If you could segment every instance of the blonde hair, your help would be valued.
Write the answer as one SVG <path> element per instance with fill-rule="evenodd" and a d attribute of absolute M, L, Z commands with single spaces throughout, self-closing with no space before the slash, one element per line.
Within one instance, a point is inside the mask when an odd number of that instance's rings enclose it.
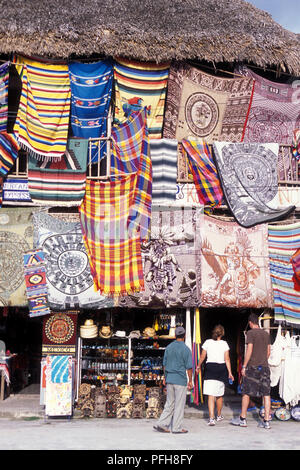
<path fill-rule="evenodd" d="M 224 327 L 221 325 L 216 325 L 213 330 L 212 333 L 212 338 L 213 340 L 217 340 L 218 337 L 223 337 L 225 333 Z"/>

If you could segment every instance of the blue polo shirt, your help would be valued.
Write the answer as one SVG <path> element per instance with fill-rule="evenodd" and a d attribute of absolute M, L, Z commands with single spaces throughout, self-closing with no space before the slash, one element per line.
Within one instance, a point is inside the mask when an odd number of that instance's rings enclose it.
<path fill-rule="evenodd" d="M 167 383 L 186 386 L 187 384 L 187 369 L 191 369 L 193 367 L 191 350 L 187 347 L 183 341 L 179 341 L 175 340 L 167 346 L 164 355 L 163 361 L 163 365 L 165 368 L 165 378 Z"/>

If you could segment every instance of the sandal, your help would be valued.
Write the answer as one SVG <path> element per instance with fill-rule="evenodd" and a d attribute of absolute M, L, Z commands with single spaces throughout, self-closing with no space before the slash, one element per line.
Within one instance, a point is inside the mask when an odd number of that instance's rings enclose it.
<path fill-rule="evenodd" d="M 159 426 L 153 426 L 153 427 L 156 431 L 165 433 L 169 433 L 171 432 L 167 429 Z"/>
<path fill-rule="evenodd" d="M 175 432 L 173 431 L 174 434 L 188 433 L 188 430 L 182 429 L 181 431 Z"/>

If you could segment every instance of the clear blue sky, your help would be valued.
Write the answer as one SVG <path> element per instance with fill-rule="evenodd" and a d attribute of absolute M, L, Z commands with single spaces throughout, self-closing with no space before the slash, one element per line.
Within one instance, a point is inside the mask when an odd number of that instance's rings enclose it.
<path fill-rule="evenodd" d="M 257 7 L 270 13 L 274 20 L 285 28 L 291 31 L 296 33 L 300 33 L 300 0 L 245 0 Z"/>

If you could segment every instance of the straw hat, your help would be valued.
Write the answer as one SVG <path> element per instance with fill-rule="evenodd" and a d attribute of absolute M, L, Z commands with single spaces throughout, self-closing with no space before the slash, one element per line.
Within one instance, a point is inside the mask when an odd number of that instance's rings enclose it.
<path fill-rule="evenodd" d="M 98 332 L 98 328 L 96 324 L 95 326 L 92 319 L 87 319 L 84 324 L 85 325 L 80 326 L 80 336 L 84 338 L 92 338 L 97 337 Z"/>
<path fill-rule="evenodd" d="M 156 334 L 155 329 L 151 327 L 146 327 L 143 332 L 143 336 L 146 337 L 154 337 Z"/>

